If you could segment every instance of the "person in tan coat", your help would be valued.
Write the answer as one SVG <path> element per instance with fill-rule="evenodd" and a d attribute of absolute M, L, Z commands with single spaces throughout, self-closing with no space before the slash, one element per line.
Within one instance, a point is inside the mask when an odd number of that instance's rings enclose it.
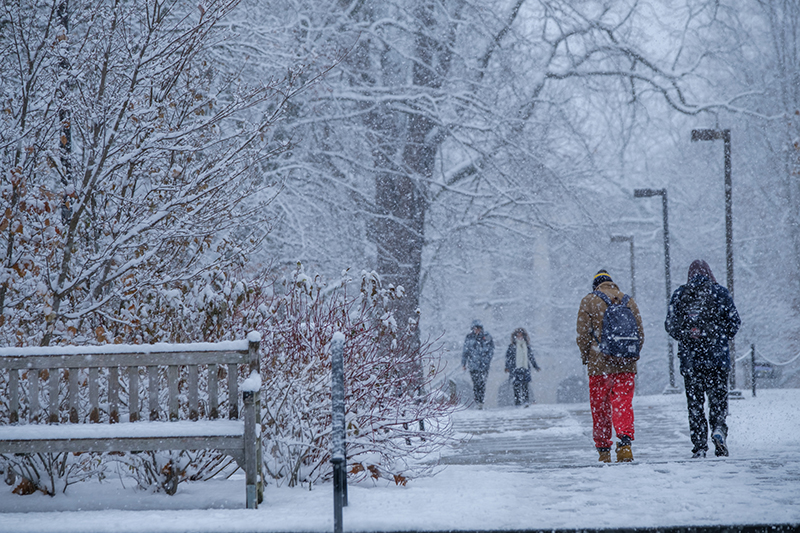
<path fill-rule="evenodd" d="M 612 280 L 607 271 L 601 270 L 594 276 L 592 285 L 593 291 L 582 299 L 577 318 L 577 343 L 580 350 L 582 363 L 587 366 L 590 391 L 590 404 L 593 421 L 593 438 L 601 462 L 611 462 L 612 426 L 618 439 L 616 454 L 618 463 L 633 461 L 631 443 L 634 439 L 634 418 L 632 405 L 638 356 L 628 358 L 601 353 L 600 346 L 604 315 L 608 305 L 598 291 L 615 304 L 621 304 L 625 295 Z M 644 341 L 644 332 L 638 307 L 633 299 L 628 299 L 627 304 L 633 315 L 638 329 L 639 351 Z"/>

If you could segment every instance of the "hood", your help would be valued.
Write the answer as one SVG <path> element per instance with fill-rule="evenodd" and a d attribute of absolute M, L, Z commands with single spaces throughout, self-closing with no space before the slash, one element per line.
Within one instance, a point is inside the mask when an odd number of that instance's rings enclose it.
<path fill-rule="evenodd" d="M 707 279 L 716 284 L 716 280 L 707 262 L 703 260 L 694 260 L 691 264 L 688 270 L 687 283 L 691 284 L 693 279 L 699 276 Z"/>

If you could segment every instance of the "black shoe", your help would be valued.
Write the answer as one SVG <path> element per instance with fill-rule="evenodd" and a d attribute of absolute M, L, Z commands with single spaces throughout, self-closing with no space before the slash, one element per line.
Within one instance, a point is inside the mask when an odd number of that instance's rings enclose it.
<path fill-rule="evenodd" d="M 696 459 L 705 458 L 706 456 L 706 450 L 698 450 L 693 453 L 692 458 L 692 459 Z"/>
<path fill-rule="evenodd" d="M 715 456 L 720 457 L 729 457 L 729 452 L 725 442 L 725 437 L 722 431 L 718 428 L 713 431 L 712 436 L 712 440 L 715 446 Z"/>

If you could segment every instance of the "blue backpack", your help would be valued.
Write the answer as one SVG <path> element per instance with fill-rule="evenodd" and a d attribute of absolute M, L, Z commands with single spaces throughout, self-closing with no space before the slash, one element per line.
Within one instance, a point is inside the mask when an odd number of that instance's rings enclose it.
<path fill-rule="evenodd" d="M 620 303 L 615 305 L 601 290 L 592 292 L 602 299 L 607 305 L 603 318 L 601 337 L 598 341 L 601 353 L 616 357 L 638 359 L 640 350 L 640 341 L 638 327 L 633 312 L 627 305 L 630 296 L 624 295 Z"/>

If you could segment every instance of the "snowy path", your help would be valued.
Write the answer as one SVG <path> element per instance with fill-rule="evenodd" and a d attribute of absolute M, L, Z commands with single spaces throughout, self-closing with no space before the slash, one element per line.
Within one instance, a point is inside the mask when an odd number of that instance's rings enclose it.
<path fill-rule="evenodd" d="M 596 456 L 591 435 L 591 417 L 588 405 L 535 405 L 530 408 L 512 408 L 484 411 L 470 411 L 457 415 L 455 430 L 466 435 L 471 440 L 444 456 L 441 464 L 462 465 L 502 465 L 513 471 L 527 472 L 547 468 L 563 468 L 596 465 Z M 683 396 L 663 399 L 656 397 L 637 398 L 634 407 L 636 419 L 635 459 L 639 462 L 667 461 L 688 458 L 689 440 L 686 414 L 677 408 Z"/>
<path fill-rule="evenodd" d="M 456 430 L 472 435 L 469 442 L 443 455 L 444 471 L 431 478 L 413 480 L 406 486 L 361 484 L 349 488 L 350 504 L 344 511 L 345 531 L 360 532 L 622 528 L 779 524 L 800 524 L 800 390 L 763 390 L 758 397 L 732 402 L 729 420 L 731 457 L 691 461 L 684 397 L 680 396 L 637 397 L 634 404 L 636 418 L 635 463 L 599 465 L 590 437 L 591 427 L 587 405 L 535 405 L 527 409 L 495 409 L 457 413 Z M 331 486 L 327 485 L 308 490 L 267 487 L 266 500 L 256 512 L 240 508 L 243 479 L 183 484 L 175 497 L 123 489 L 114 483 L 74 485 L 65 496 L 13 496 L 8 487 L 0 486 L 0 532 L 164 533 L 187 532 L 321 532 L 333 530 Z"/>

